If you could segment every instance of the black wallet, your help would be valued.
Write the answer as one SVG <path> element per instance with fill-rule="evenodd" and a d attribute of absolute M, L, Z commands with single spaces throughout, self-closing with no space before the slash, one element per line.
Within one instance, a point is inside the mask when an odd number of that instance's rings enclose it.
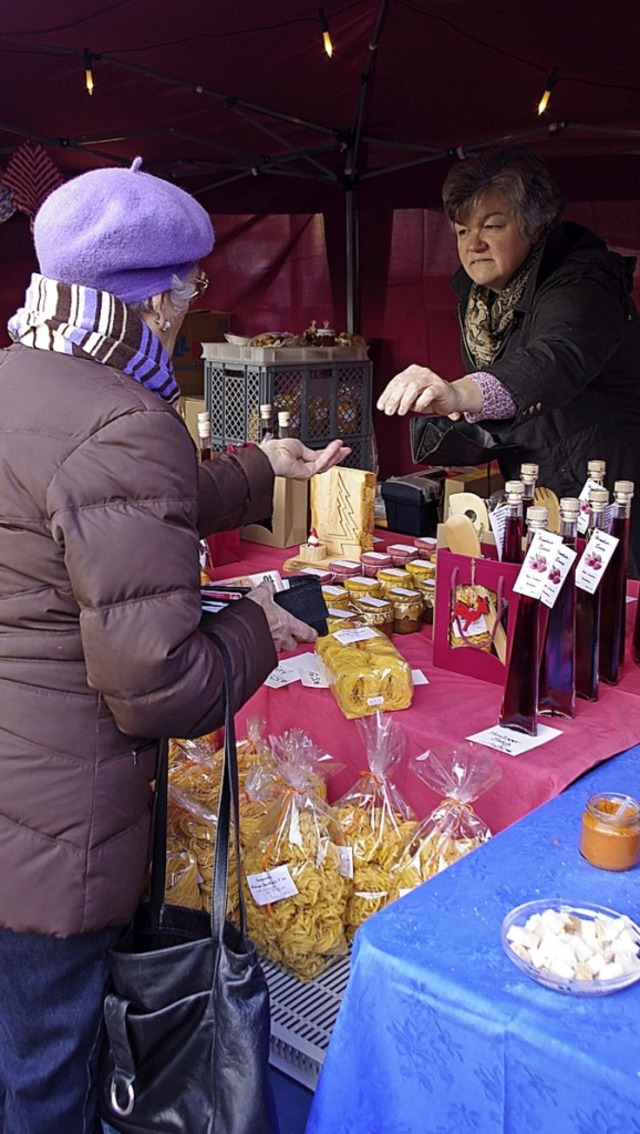
<path fill-rule="evenodd" d="M 327 620 L 328 611 L 318 577 L 313 575 L 305 576 L 291 576 L 288 580 L 289 588 L 274 593 L 274 601 L 293 616 L 306 623 L 316 630 L 319 636 L 327 635 Z"/>

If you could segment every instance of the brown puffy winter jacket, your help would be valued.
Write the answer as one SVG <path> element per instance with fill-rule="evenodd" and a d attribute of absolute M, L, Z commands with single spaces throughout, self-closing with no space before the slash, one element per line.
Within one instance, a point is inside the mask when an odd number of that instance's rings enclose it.
<path fill-rule="evenodd" d="M 120 372 L 99 363 L 14 345 L 0 357 L 0 926 L 61 936 L 128 922 L 138 900 L 148 852 L 150 792 L 159 736 L 201 736 L 223 721 L 221 658 L 213 642 L 200 632 L 198 537 L 270 514 L 273 479 L 268 459 L 256 447 L 198 466 L 194 445 L 182 420 L 169 405 Z M 277 662 L 264 614 L 257 605 L 243 599 L 219 613 L 216 629 L 228 645 L 234 668 L 236 704 L 247 699 Z"/>

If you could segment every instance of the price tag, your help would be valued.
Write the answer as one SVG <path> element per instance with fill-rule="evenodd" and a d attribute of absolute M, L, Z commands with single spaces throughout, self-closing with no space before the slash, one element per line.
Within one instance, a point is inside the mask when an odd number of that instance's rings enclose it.
<path fill-rule="evenodd" d="M 307 688 L 326 688 L 330 684 L 325 674 L 319 668 L 313 669 L 309 668 L 302 671 L 300 676 L 301 684 Z"/>
<path fill-rule="evenodd" d="M 580 502 L 580 511 L 577 521 L 577 530 L 579 534 L 583 535 L 587 532 L 590 512 L 589 505 L 589 493 L 592 487 L 602 487 L 598 483 L 588 478 L 579 494 L 578 498 Z"/>
<path fill-rule="evenodd" d="M 491 529 L 494 536 L 499 560 L 502 561 L 504 542 L 504 536 L 508 507 L 504 504 L 489 512 L 489 520 Z"/>
<path fill-rule="evenodd" d="M 575 582 L 576 586 L 590 593 L 594 593 L 602 580 L 605 570 L 619 542 L 618 538 L 596 528 L 592 534 L 576 567 Z"/>
<path fill-rule="evenodd" d="M 350 846 L 343 846 L 338 846 L 339 858 L 339 865 L 338 872 L 340 876 L 350 879 L 354 878 L 353 857 L 353 848 Z"/>
<path fill-rule="evenodd" d="M 526 734 L 498 725 L 467 737 L 467 740 L 479 743 L 496 750 L 515 757 L 551 741 L 562 734 L 561 730 L 538 724 L 536 737 Z"/>
<path fill-rule="evenodd" d="M 380 636 L 373 628 L 364 626 L 355 628 L 335 631 L 333 635 L 341 644 L 346 645 Z"/>
<path fill-rule="evenodd" d="M 263 684 L 269 688 L 277 689 L 284 687 L 291 683 L 300 679 L 300 672 L 292 668 L 287 668 L 281 663 L 268 675 Z"/>
<path fill-rule="evenodd" d="M 258 906 L 262 906 L 273 903 L 287 898 L 296 896 L 299 892 L 286 865 L 281 865 L 270 870 L 246 876 L 248 885 L 253 898 Z"/>

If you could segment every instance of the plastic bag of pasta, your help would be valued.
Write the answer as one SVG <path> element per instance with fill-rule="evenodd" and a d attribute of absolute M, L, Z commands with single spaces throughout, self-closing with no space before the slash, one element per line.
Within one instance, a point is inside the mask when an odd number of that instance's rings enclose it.
<path fill-rule="evenodd" d="M 404 845 L 394 869 L 394 896 L 400 895 L 432 877 L 451 864 L 491 838 L 490 830 L 471 805 L 499 781 L 501 772 L 492 755 L 466 741 L 445 751 L 428 750 L 411 762 L 411 768 L 428 786 L 442 796 L 441 801 L 418 826 Z"/>
<path fill-rule="evenodd" d="M 317 639 L 315 649 L 325 667 L 332 690 L 344 715 L 349 719 L 365 717 L 374 713 L 408 708 L 412 703 L 413 686 L 410 666 L 386 634 L 372 626 L 362 626 L 349 629 L 337 630 Z"/>
<path fill-rule="evenodd" d="M 334 812 L 318 795 L 316 787 L 320 762 L 309 764 L 309 754 L 316 747 L 301 730 L 289 730 L 283 738 L 271 737 L 271 744 L 277 759 L 283 783 L 282 791 L 269 807 L 254 843 L 244 849 L 243 878 L 246 882 L 248 931 L 261 953 L 289 970 L 301 980 L 312 978 L 347 949 L 344 922 L 348 883 L 342 872 L 342 830 Z"/>
<path fill-rule="evenodd" d="M 352 882 L 346 908 L 346 924 L 347 936 L 350 940 L 360 924 L 389 901 L 392 888 L 392 868 L 400 848 L 416 827 L 416 816 L 409 804 L 403 798 L 390 777 L 404 754 L 404 736 L 397 721 L 378 712 L 375 716 L 358 720 L 357 726 L 366 749 L 367 766 L 351 789 L 336 802 L 335 809 L 342 825 L 345 842 L 352 853 Z"/>

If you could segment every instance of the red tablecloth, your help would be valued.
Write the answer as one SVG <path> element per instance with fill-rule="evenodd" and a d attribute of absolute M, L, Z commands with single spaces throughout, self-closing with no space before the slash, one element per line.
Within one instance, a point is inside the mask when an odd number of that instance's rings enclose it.
<path fill-rule="evenodd" d="M 597 763 L 632 746 L 640 740 L 640 669 L 627 658 L 619 686 L 599 685 L 599 701 L 592 703 L 579 700 L 574 721 L 546 717 L 544 722 L 562 730 L 562 736 L 517 758 L 494 753 L 503 773 L 500 782 L 478 802 L 477 811 L 496 833 L 553 797 Z M 465 677 L 432 665 L 431 628 L 426 626 L 420 633 L 393 637 L 396 646 L 414 668 L 423 670 L 430 684 L 415 687 L 412 707 L 395 714 L 406 736 L 406 758 L 393 778 L 407 799 L 422 817 L 438 800 L 408 768 L 409 759 L 431 746 L 444 746 L 496 724 L 502 695 L 501 686 Z M 257 715 L 266 719 L 268 731 L 276 735 L 293 726 L 304 728 L 314 740 L 346 767 L 329 784 L 330 801 L 349 788 L 367 761 L 356 723 L 345 719 L 330 689 L 307 689 L 298 682 L 278 690 L 262 687 L 236 715 L 237 737 L 246 735 L 246 718 Z M 295 550 L 284 551 L 242 541 L 240 551 L 243 559 L 215 571 L 218 579 L 280 567 Z M 628 604 L 627 633 L 631 633 L 637 600 Z M 411 542 L 409 537 L 379 533 L 385 542 Z M 637 595 L 638 583 L 631 583 L 631 590 Z"/>

